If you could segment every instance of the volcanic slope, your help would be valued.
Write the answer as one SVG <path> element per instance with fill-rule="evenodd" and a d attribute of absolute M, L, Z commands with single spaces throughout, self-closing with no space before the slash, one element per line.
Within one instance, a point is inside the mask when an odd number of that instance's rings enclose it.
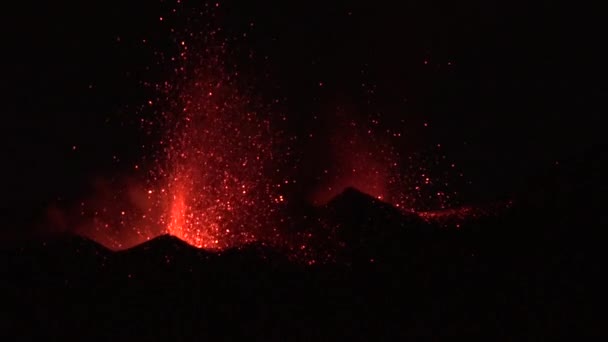
<path fill-rule="evenodd" d="M 474 229 L 449 230 L 427 223 L 412 213 L 405 213 L 353 189 L 348 189 L 323 207 L 315 209 L 314 219 L 306 222 L 321 222 L 309 243 L 323 245 L 309 253 L 334 253 L 334 262 L 310 263 L 290 254 L 290 249 L 275 248 L 262 242 L 214 253 L 195 248 L 172 236 L 161 236 L 128 250 L 113 252 L 87 239 L 67 234 L 45 237 L 2 248 L 1 270 L 3 282 L 2 301 L 4 305 L 1 334 L 33 337 L 139 339 L 255 338 L 280 341 L 321 339 L 378 340 L 424 337 L 471 336 L 485 333 L 504 338 L 539 338 L 583 330 L 589 317 L 582 268 L 573 253 L 560 253 L 561 240 L 546 238 L 552 227 L 538 225 L 550 209 L 541 211 L 536 207 L 520 206 Z"/>

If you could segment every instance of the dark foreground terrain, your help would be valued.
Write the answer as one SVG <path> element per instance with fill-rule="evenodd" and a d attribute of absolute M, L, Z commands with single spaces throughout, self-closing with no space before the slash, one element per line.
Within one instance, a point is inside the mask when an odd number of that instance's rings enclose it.
<path fill-rule="evenodd" d="M 392 208 L 353 190 L 348 190 L 321 210 L 325 223 L 341 227 L 322 237 L 323 228 L 318 228 L 310 245 L 322 246 L 307 257 L 290 255 L 291 251 L 260 245 L 252 245 L 215 254 L 196 249 L 173 237 L 163 236 L 126 251 L 112 252 L 89 240 L 73 235 L 50 236 L 14 243 L 3 248 L 0 265 L 1 279 L 1 334 L 28 339 L 36 337 L 82 340 L 95 339 L 127 340 L 242 339 L 287 341 L 298 340 L 402 340 L 406 338 L 441 338 L 490 335 L 499 340 L 543 340 L 548 337 L 598 335 L 596 299 L 591 290 L 591 276 L 600 272 L 599 260 L 594 254 L 592 232 L 597 228 L 600 208 L 580 204 L 574 199 L 588 193 L 586 188 L 556 189 L 549 197 L 543 183 L 551 188 L 550 179 L 533 188 L 545 194 L 539 202 L 531 195 L 500 215 L 476 218 L 459 229 L 445 229 L 399 213 Z M 333 253 L 332 260 L 307 264 L 315 254 Z"/>

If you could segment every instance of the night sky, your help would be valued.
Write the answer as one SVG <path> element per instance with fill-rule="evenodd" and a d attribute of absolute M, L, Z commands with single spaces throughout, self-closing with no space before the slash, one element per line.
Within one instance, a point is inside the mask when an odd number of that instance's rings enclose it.
<path fill-rule="evenodd" d="M 507 198 L 529 186 L 555 166 L 603 149 L 600 102 L 606 92 L 599 76 L 606 65 L 601 55 L 591 50 L 600 43 L 599 22 L 592 19 L 592 9 L 561 7 L 550 2 L 530 4 L 501 3 L 482 1 L 395 1 L 386 3 L 369 1 L 308 1 L 304 2 L 268 1 L 243 2 L 221 1 L 214 19 L 227 35 L 240 37 L 233 56 L 253 81 L 252 86 L 264 101 L 280 100 L 276 108 L 290 118 L 285 131 L 300 138 L 312 132 L 329 137 L 337 119 L 329 113 L 344 112 L 355 121 L 380 112 L 387 128 L 401 125 L 405 137 L 395 147 L 404 154 L 445 155 L 465 174 L 459 203 L 476 203 Z M 65 1 L 23 3 L 3 11 L 2 28 L 1 126 L 2 170 L 2 208 L 4 236 L 30 230 L 43 220 L 50 203 L 76 203 L 91 192 L 91 182 L 98 177 L 112 178 L 127 172 L 142 154 L 138 146 L 147 139 L 139 127 L 136 114 L 152 94 L 141 82 L 167 78 L 166 70 L 156 66 L 155 51 L 171 52 L 171 38 L 167 31 L 168 24 L 180 29 L 194 24 L 176 18 L 159 21 L 172 7 L 171 1 Z M 302 156 L 301 188 L 293 190 L 295 197 L 305 197 L 315 178 L 302 176 L 321 171 L 330 158 L 316 155 L 327 143 L 323 139 L 294 145 Z M 183 1 L 196 8 L 199 2 Z"/>

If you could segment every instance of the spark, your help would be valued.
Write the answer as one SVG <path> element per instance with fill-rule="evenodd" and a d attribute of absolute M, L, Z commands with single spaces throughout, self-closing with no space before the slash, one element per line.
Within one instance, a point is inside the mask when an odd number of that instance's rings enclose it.
<path fill-rule="evenodd" d="M 288 117 L 256 97 L 248 80 L 244 79 L 232 62 L 230 54 L 231 39 L 223 39 L 218 28 L 191 35 L 171 29 L 176 38 L 172 41 L 178 51 L 172 56 L 165 56 L 162 61 L 172 72 L 162 81 L 146 83 L 157 94 L 141 102 L 142 111 L 155 114 L 136 117 L 143 127 L 153 127 L 160 132 L 158 140 L 133 168 L 138 180 L 103 188 L 104 197 L 97 199 L 97 205 L 82 204 L 81 213 L 93 217 L 80 231 L 107 246 L 116 249 L 128 248 L 163 234 L 170 234 L 196 247 L 213 250 L 221 250 L 271 237 L 273 243 L 286 245 L 310 265 L 333 259 L 333 252 L 319 252 L 312 239 L 320 236 L 308 233 L 296 234 L 297 238 L 288 237 L 282 228 L 293 220 L 280 210 L 294 202 L 290 187 L 303 181 L 286 172 L 284 165 L 299 157 L 290 144 L 304 137 L 308 142 L 324 135 L 315 131 L 286 138 L 270 128 L 273 121 L 286 121 Z M 404 140 L 406 127 L 390 127 L 380 113 L 354 120 L 347 112 L 337 110 L 337 122 L 332 123 L 328 149 L 317 153 L 326 153 L 328 165 L 319 164 L 311 177 L 316 181 L 309 199 L 315 204 L 324 204 L 348 187 L 354 187 L 376 199 L 407 212 L 416 212 L 427 221 L 442 220 L 446 217 L 474 215 L 475 211 L 468 208 L 452 209 L 457 194 L 447 186 L 458 172 L 454 164 L 432 152 L 408 155 L 402 155 L 394 142 Z M 326 229 L 327 223 L 320 219 L 315 223 Z M 314 120 L 321 120 L 321 113 L 313 113 Z M 282 141 L 286 146 L 277 147 L 275 141 Z M 326 83 L 317 80 L 318 87 L 325 87 Z M 276 150 L 289 151 L 277 155 Z"/>

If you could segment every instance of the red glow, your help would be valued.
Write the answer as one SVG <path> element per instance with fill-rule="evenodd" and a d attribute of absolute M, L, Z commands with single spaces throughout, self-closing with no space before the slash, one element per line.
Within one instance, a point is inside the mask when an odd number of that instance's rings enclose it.
<path fill-rule="evenodd" d="M 219 30 L 210 30 L 195 37 L 188 35 L 176 40 L 177 55 L 162 60 L 174 73 L 168 80 L 151 85 L 158 96 L 147 100 L 148 110 L 156 113 L 149 120 L 142 114 L 141 127 L 147 130 L 155 126 L 161 133 L 152 153 L 146 152 L 142 161 L 133 167 L 138 177 L 123 184 L 111 182 L 97 189 L 93 197 L 80 207 L 82 222 L 78 224 L 80 233 L 90 237 L 113 249 L 127 248 L 163 234 L 171 234 L 197 247 L 209 249 L 221 249 L 253 241 L 263 234 L 262 227 L 269 229 L 270 216 L 285 202 L 284 196 L 275 192 L 274 181 L 266 177 L 274 173 L 267 170 L 273 154 L 269 115 L 262 116 L 267 110 L 246 89 L 235 67 L 226 68 L 227 43 L 216 35 Z"/>
<path fill-rule="evenodd" d="M 167 81 L 151 84 L 158 96 L 145 100 L 145 111 L 155 111 L 153 119 L 141 118 L 142 128 L 157 127 L 162 131 L 154 147 L 154 153 L 146 152 L 144 160 L 128 168 L 138 177 L 118 182 L 98 184 L 92 199 L 83 202 L 78 208 L 80 218 L 78 232 L 114 249 L 128 248 L 162 234 L 171 234 L 196 247 L 217 250 L 237 246 L 270 236 L 274 239 L 285 239 L 275 225 L 275 214 L 290 201 L 288 187 L 300 180 L 281 177 L 281 157 L 275 154 L 276 133 L 272 129 L 271 110 L 262 104 L 249 92 L 236 67 L 226 64 L 227 42 L 216 37 L 219 30 L 209 30 L 196 39 L 188 35 L 175 40 L 176 55 L 162 60 L 174 71 Z M 468 208 L 440 212 L 427 209 L 445 209 L 453 203 L 456 195 L 448 186 L 450 176 L 436 171 L 455 168 L 454 164 L 444 167 L 445 157 L 435 152 L 416 157 L 400 155 L 397 143 L 405 136 L 401 127 L 394 127 L 382 121 L 381 115 L 355 120 L 347 113 L 338 111 L 336 122 L 332 123 L 327 151 L 328 163 L 317 176 L 316 188 L 308 195 L 314 204 L 324 204 L 348 187 L 352 187 L 408 212 L 415 211 L 429 221 L 457 215 L 467 215 L 472 211 Z M 315 247 L 298 241 L 291 244 L 293 249 L 308 252 Z M 321 258 L 306 254 L 308 264 L 320 263 Z M 315 132 L 304 135 L 311 140 L 323 135 Z M 70 225 L 64 217 L 56 217 L 63 227 Z M 326 88 L 327 84 L 319 80 L 318 86 Z"/>

